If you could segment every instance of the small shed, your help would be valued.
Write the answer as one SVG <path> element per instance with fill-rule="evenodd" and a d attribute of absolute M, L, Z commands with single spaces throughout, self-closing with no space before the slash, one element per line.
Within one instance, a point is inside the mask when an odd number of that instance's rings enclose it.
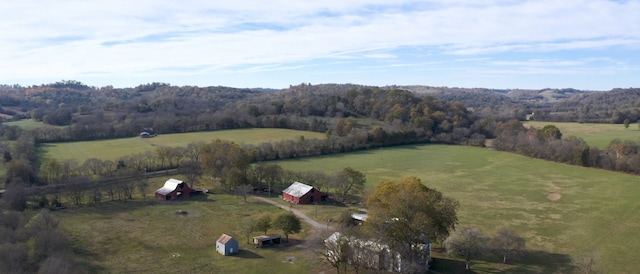
<path fill-rule="evenodd" d="M 226 234 L 221 235 L 216 242 L 216 251 L 221 254 L 226 256 L 230 255 L 237 254 L 239 250 L 239 244 L 237 240 L 230 236 Z"/>
<path fill-rule="evenodd" d="M 310 203 L 326 201 L 328 195 L 319 191 L 312 186 L 307 185 L 299 182 L 295 182 L 284 190 L 282 195 L 283 199 L 292 203 L 297 204 L 308 204 Z"/>
<path fill-rule="evenodd" d="M 277 234 L 272 234 L 268 235 L 265 235 L 253 237 L 253 242 L 256 247 L 268 246 L 279 245 L 281 242 L 281 235 Z"/>
<path fill-rule="evenodd" d="M 164 200 L 171 200 L 180 198 L 185 197 L 189 197 L 194 191 L 185 183 L 183 181 L 171 178 L 172 179 L 167 180 L 162 188 L 158 189 L 155 194 L 156 198 Z"/>

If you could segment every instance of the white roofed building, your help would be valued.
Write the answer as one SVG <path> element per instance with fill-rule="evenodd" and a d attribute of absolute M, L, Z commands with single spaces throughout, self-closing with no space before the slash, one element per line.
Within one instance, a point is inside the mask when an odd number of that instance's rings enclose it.
<path fill-rule="evenodd" d="M 171 178 L 171 179 L 167 180 L 162 188 L 158 189 L 155 194 L 156 198 L 164 200 L 171 200 L 184 197 L 189 197 L 194 191 L 185 183 L 183 181 Z"/>
<path fill-rule="evenodd" d="M 284 190 L 282 195 L 283 199 L 295 204 L 306 204 L 318 202 L 322 202 L 326 200 L 328 196 L 327 194 L 323 193 L 311 186 L 299 182 L 295 182 Z"/>

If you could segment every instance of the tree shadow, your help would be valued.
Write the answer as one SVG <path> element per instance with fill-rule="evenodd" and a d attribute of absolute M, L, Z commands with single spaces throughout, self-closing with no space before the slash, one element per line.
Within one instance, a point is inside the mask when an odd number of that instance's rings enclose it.
<path fill-rule="evenodd" d="M 497 255 L 489 254 L 471 263 L 471 270 L 465 270 L 465 262 L 461 260 L 447 258 L 446 256 L 433 258 L 430 270 L 433 273 L 478 273 L 473 270 L 475 269 L 483 273 L 555 273 L 571 273 L 575 271 L 575 267 L 571 264 L 572 260 L 569 255 L 536 250 L 529 250 L 519 257 L 513 257 L 508 260 L 506 265 L 502 263 L 502 257 Z M 434 249 L 434 253 L 439 254 L 438 249 Z"/>
<path fill-rule="evenodd" d="M 77 273 L 108 273 L 107 269 L 97 263 L 103 260 L 105 257 L 73 244 L 72 247 L 73 252 L 77 269 Z"/>
<path fill-rule="evenodd" d="M 534 250 L 527 250 L 523 257 L 515 259 L 514 262 L 520 265 L 530 267 L 535 267 L 541 269 L 541 273 L 569 273 L 574 272 L 575 268 L 572 264 L 572 258 L 567 254 L 552 253 L 544 251 Z M 526 272 L 526 269 L 523 269 L 523 272 Z M 510 271 L 510 273 L 514 271 Z"/>
<path fill-rule="evenodd" d="M 454 274 L 459 273 L 466 273 L 464 274 L 477 273 L 472 270 L 465 270 L 465 263 L 462 261 L 445 258 L 433 258 L 430 269 L 429 268 L 429 273 L 434 273 L 438 274 L 441 273 L 450 273 Z"/>

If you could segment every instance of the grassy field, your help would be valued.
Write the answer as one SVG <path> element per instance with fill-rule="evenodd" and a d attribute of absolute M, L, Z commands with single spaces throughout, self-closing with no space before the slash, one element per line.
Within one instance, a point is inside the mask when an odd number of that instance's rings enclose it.
<path fill-rule="evenodd" d="M 58 126 L 53 126 L 45 124 L 46 123 L 36 121 L 31 119 L 26 119 L 24 120 L 8 122 L 4 122 L 3 125 L 19 126 L 20 127 L 24 129 L 32 129 L 45 126 L 56 127 Z"/>
<path fill-rule="evenodd" d="M 589 146 L 594 146 L 602 149 L 607 147 L 613 139 L 640 141 L 640 130 L 637 124 L 630 124 L 629 128 L 624 129 L 624 125 L 620 124 L 605 124 L 573 123 L 551 122 L 546 122 L 530 121 L 524 123 L 525 127 L 530 127 L 541 128 L 548 124 L 552 124 L 559 128 L 564 137 L 572 135 L 579 137 L 585 140 Z"/>
<path fill-rule="evenodd" d="M 153 151 L 156 146 L 165 146 L 174 147 L 181 146 L 185 147 L 190 143 L 200 141 L 209 142 L 215 139 L 221 139 L 232 140 L 237 143 L 243 144 L 244 143 L 256 144 L 264 142 L 271 142 L 289 139 L 296 139 L 303 135 L 307 139 L 316 139 L 325 138 L 324 133 L 309 132 L 284 129 L 240 129 L 234 130 L 186 133 L 159 135 L 153 138 L 144 138 L 134 137 L 128 138 L 93 141 L 60 143 L 49 143 L 38 145 L 38 154 L 43 161 L 50 158 L 55 158 L 59 160 L 66 159 L 75 159 L 80 163 L 90 158 L 96 158 L 104 160 L 114 160 L 120 157 L 147 151 Z"/>
<path fill-rule="evenodd" d="M 318 255 L 318 241 L 304 242 L 300 240 L 309 236 L 309 227 L 305 222 L 301 234 L 290 235 L 290 241 L 278 247 L 266 248 L 256 248 L 247 242 L 245 237 L 238 233 L 238 224 L 242 218 L 268 213 L 273 216 L 284 211 L 268 204 L 249 198 L 247 203 L 235 196 L 223 194 L 212 194 L 181 201 L 160 201 L 148 196 L 146 200 L 141 198 L 124 202 L 108 202 L 97 205 L 75 207 L 59 211 L 54 211 L 54 215 L 61 219 L 61 228 L 70 234 L 78 255 L 76 257 L 88 272 L 97 273 L 281 273 L 308 273 L 311 269 L 316 272 L 323 267 Z M 223 256 L 215 252 L 215 241 L 223 232 L 233 236 L 240 242 L 240 253 L 235 256 Z M 150 181 L 150 185 L 161 185 L 163 178 Z M 178 210 L 187 211 L 188 215 L 175 215 Z M 272 229 L 267 233 L 282 233 Z M 254 232 L 254 236 L 262 234 Z"/>
<path fill-rule="evenodd" d="M 502 227 L 514 229 L 527 238 L 528 249 L 534 251 L 517 265 L 507 267 L 491 262 L 483 262 L 474 266 L 475 271 L 489 273 L 499 270 L 511 273 L 565 273 L 571 270 L 568 266 L 572 257 L 577 257 L 586 253 L 597 252 L 600 257 L 599 267 L 609 273 L 629 273 L 635 270 L 634 263 L 640 252 L 640 238 L 637 233 L 640 228 L 640 218 L 637 213 L 640 208 L 640 183 L 637 176 L 559 164 L 481 148 L 438 145 L 425 145 L 380 149 L 354 153 L 306 159 L 279 161 L 283 168 L 297 170 L 318 170 L 333 172 L 349 166 L 366 174 L 368 187 L 382 179 L 393 179 L 406 175 L 413 175 L 422 179 L 423 183 L 459 200 L 460 204 L 459 215 L 460 226 L 478 227 L 486 234 L 492 234 Z M 551 200 L 549 194 L 560 196 L 558 200 Z"/>

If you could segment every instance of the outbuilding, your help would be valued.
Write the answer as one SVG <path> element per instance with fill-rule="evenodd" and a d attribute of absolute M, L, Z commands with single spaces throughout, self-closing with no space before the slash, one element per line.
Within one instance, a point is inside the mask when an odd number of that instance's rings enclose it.
<path fill-rule="evenodd" d="M 221 254 L 226 256 L 230 255 L 237 254 L 239 250 L 239 245 L 238 241 L 229 235 L 225 234 L 221 235 L 216 242 L 216 251 Z"/>
<path fill-rule="evenodd" d="M 307 185 L 299 182 L 295 182 L 284 190 L 282 195 L 283 199 L 292 203 L 297 204 L 306 204 L 318 202 L 326 201 L 328 195 L 321 192 L 312 186 Z"/>
<path fill-rule="evenodd" d="M 194 191 L 185 183 L 183 181 L 171 178 L 165 182 L 164 186 L 156 191 L 155 195 L 157 199 L 167 200 L 171 200 L 180 198 L 185 197 L 189 197 Z"/>
<path fill-rule="evenodd" d="M 282 240 L 281 235 L 277 234 L 271 234 L 269 235 L 264 235 L 253 237 L 253 242 L 256 247 L 269 246 L 278 245 L 280 244 Z"/>

